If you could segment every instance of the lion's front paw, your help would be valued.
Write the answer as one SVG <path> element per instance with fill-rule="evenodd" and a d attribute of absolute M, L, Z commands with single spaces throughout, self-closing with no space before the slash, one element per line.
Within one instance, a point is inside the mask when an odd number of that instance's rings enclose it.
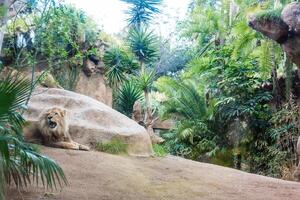
<path fill-rule="evenodd" d="M 79 150 L 89 151 L 91 149 L 87 146 L 83 145 L 80 144 L 79 146 Z"/>

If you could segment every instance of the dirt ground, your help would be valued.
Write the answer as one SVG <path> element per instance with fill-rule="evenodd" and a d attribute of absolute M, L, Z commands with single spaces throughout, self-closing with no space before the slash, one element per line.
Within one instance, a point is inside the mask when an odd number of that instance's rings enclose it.
<path fill-rule="evenodd" d="M 231 169 L 209 164 L 200 163 L 176 157 L 170 156 L 163 158 L 138 158 L 122 156 L 118 156 L 97 152 L 87 152 L 45 148 L 43 152 L 58 161 L 64 170 L 69 182 L 69 186 L 64 187 L 61 191 L 46 191 L 41 188 L 30 188 L 26 191 L 21 193 L 11 189 L 8 193 L 8 200 L 117 200 L 223 200 L 300 200 L 300 184 L 295 182 L 290 182 L 251 174 Z"/>

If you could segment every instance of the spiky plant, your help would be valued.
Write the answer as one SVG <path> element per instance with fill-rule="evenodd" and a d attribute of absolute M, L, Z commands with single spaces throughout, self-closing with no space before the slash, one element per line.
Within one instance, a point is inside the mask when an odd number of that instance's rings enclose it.
<path fill-rule="evenodd" d="M 130 74 L 131 73 L 138 68 L 138 65 L 130 55 L 124 50 L 118 47 L 113 47 L 106 51 L 103 58 L 103 61 L 106 67 L 106 73 L 105 75 L 110 86 L 114 88 L 115 88 L 121 83 L 127 79 L 126 74 Z"/>
<path fill-rule="evenodd" d="M 118 107 L 118 111 L 119 111 L 129 117 L 131 117 L 133 110 L 133 106 L 136 101 L 141 100 L 143 96 L 142 94 L 142 90 L 138 87 L 136 83 L 131 81 L 126 81 L 121 87 L 118 91 L 117 100 Z"/>
<path fill-rule="evenodd" d="M 39 183 L 40 180 L 43 185 L 52 188 L 56 188 L 57 183 L 61 186 L 67 183 L 67 181 L 63 171 L 55 161 L 34 151 L 30 146 L 23 141 L 22 132 L 22 126 L 24 125 L 25 121 L 20 113 L 26 107 L 26 103 L 31 89 L 31 82 L 25 78 L 10 76 L 4 80 L 0 80 L 0 159 L 0 168 L 4 174 L 6 183 L 9 184 L 13 183 L 18 187 L 23 187 L 34 182 Z"/>
<path fill-rule="evenodd" d="M 157 39 L 153 32 L 146 29 L 132 29 L 129 31 L 128 42 L 130 47 L 132 51 L 135 55 L 139 61 L 141 66 L 141 70 L 144 71 L 144 65 L 153 61 L 158 58 L 158 50 Z"/>
<path fill-rule="evenodd" d="M 144 92 L 145 103 L 146 113 L 145 111 L 145 116 L 146 124 L 148 119 L 149 121 L 152 116 L 152 113 L 150 103 L 150 99 L 149 95 L 151 91 L 152 87 L 156 77 L 156 72 L 157 71 L 148 69 L 149 70 L 142 70 L 136 80 L 137 80 L 137 84 L 142 91 Z"/>
<path fill-rule="evenodd" d="M 161 4 L 162 0 L 120 0 L 129 4 L 130 4 L 130 8 L 125 12 L 127 13 L 129 17 L 127 20 L 129 24 L 129 26 L 132 26 L 139 29 L 142 25 L 148 25 L 149 23 L 152 19 L 155 13 L 156 14 L 160 12 L 160 11 L 158 7 Z"/>

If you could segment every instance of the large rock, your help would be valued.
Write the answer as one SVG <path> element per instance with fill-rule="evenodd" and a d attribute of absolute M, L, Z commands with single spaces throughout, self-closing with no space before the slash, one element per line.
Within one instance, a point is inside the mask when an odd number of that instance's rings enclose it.
<path fill-rule="evenodd" d="M 55 107 L 60 107 L 66 109 L 68 112 L 71 137 L 77 142 L 94 146 L 99 142 L 109 141 L 113 138 L 118 137 L 128 144 L 128 152 L 130 155 L 143 156 L 147 156 L 152 155 L 152 148 L 150 138 L 148 134 L 144 128 L 134 121 L 128 118 L 124 115 L 114 110 L 102 103 L 89 97 L 69 91 L 58 89 L 37 88 L 34 93 L 29 103 L 29 108 L 24 115 L 25 119 L 30 122 L 35 123 L 38 121 L 38 116 L 43 110 Z"/>
<path fill-rule="evenodd" d="M 296 33 L 300 33 L 300 4 L 297 2 L 293 2 L 284 7 L 283 12 L 282 10 L 281 16 L 282 20 L 289 26 L 290 30 L 292 30 L 296 32 Z"/>
<path fill-rule="evenodd" d="M 105 82 L 105 78 L 103 74 L 99 73 L 92 73 L 88 78 L 85 73 L 81 72 L 80 71 L 75 91 L 81 94 L 86 95 L 95 99 L 111 107 L 112 107 L 112 90 Z"/>
<path fill-rule="evenodd" d="M 281 14 L 281 18 L 271 18 L 267 19 L 259 17 L 254 17 L 250 20 L 249 25 L 254 29 L 260 32 L 264 35 L 277 42 L 281 45 L 283 49 L 292 62 L 296 64 L 300 70 L 300 3 L 294 2 L 285 6 Z"/>

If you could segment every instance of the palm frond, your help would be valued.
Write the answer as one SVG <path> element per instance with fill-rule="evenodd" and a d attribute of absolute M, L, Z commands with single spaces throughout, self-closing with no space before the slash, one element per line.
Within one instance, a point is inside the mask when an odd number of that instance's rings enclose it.
<path fill-rule="evenodd" d="M 164 115 L 167 119 L 171 115 L 182 117 L 185 119 L 201 119 L 207 115 L 207 111 L 205 101 L 202 95 L 196 88 L 192 83 L 185 83 L 180 80 L 175 80 L 164 78 L 164 80 L 160 79 L 156 85 L 159 90 L 167 95 L 168 99 L 163 105 L 164 107 Z"/>
<path fill-rule="evenodd" d="M 25 78 L 18 76 L 9 76 L 5 79 L 0 81 L 0 160 L 1 167 L 5 176 L 6 183 L 13 183 L 18 187 L 22 187 L 34 182 L 38 182 L 40 177 L 43 185 L 52 188 L 56 188 L 56 180 L 60 186 L 67 183 L 67 181 L 63 171 L 55 161 L 47 157 L 41 155 L 31 149 L 29 145 L 24 143 L 21 132 L 25 121 L 20 113 L 26 106 L 27 101 L 30 94 L 31 86 L 31 82 Z"/>
<path fill-rule="evenodd" d="M 129 17 L 127 20 L 129 24 L 129 25 L 134 27 L 139 28 L 143 25 L 147 25 L 152 19 L 154 15 L 155 14 L 160 13 L 160 11 L 158 7 L 161 4 L 162 0 L 120 0 L 131 5 L 129 9 L 129 10 L 126 11 L 126 13 Z"/>
<path fill-rule="evenodd" d="M 154 61 L 158 56 L 158 46 L 157 39 L 153 33 L 152 31 L 148 31 L 147 29 L 137 29 L 133 28 L 129 31 L 128 42 L 130 47 L 133 52 L 136 56 L 139 61 L 144 63 L 148 63 Z"/>
<path fill-rule="evenodd" d="M 131 117 L 133 110 L 133 106 L 135 102 L 142 99 L 143 97 L 142 91 L 135 82 L 131 81 L 126 81 L 121 87 L 118 91 L 117 100 L 117 110 L 126 115 L 129 117 Z"/>
<path fill-rule="evenodd" d="M 156 77 L 156 71 L 154 70 L 149 70 L 151 69 L 143 71 L 139 74 L 139 77 L 137 77 L 137 84 L 142 91 L 146 91 L 146 92 L 151 90 L 153 83 Z"/>
<path fill-rule="evenodd" d="M 103 58 L 103 61 L 106 67 L 106 77 L 108 82 L 111 87 L 115 87 L 122 82 L 127 79 L 126 74 L 128 74 L 132 73 L 138 68 L 138 64 L 137 63 L 127 52 L 122 49 L 118 47 L 113 47 L 106 51 Z"/>

